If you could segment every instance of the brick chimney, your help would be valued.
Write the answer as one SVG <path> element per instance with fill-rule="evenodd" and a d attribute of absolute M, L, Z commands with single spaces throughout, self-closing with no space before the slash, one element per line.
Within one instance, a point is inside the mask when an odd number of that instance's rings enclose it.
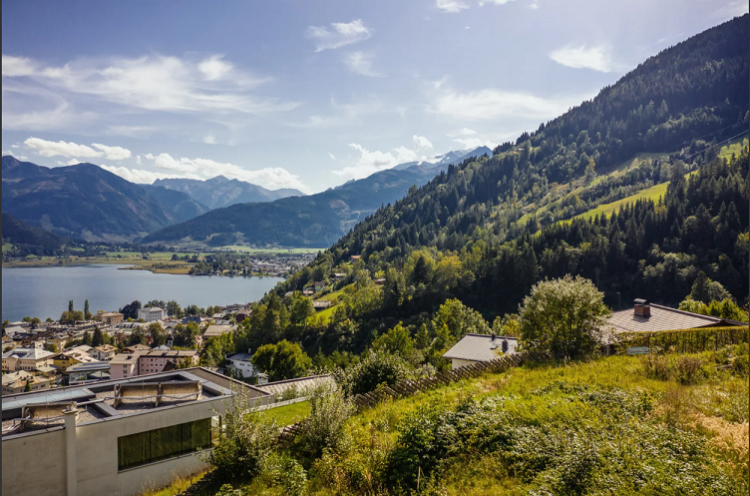
<path fill-rule="evenodd" d="M 637 318 L 641 318 L 646 319 L 650 318 L 650 306 L 648 300 L 642 299 L 634 299 L 634 316 Z"/>

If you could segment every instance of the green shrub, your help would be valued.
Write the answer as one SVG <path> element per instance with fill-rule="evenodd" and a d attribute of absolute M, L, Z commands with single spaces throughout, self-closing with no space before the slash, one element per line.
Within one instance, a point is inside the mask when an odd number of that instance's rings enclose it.
<path fill-rule="evenodd" d="M 320 457 L 326 448 L 336 451 L 341 449 L 346 441 L 346 432 L 345 427 L 348 420 L 355 413 L 355 407 L 351 400 L 345 397 L 338 385 L 328 383 L 318 387 L 312 393 L 309 400 L 310 406 L 310 414 L 300 422 L 300 432 L 295 442 L 302 453 L 311 459 Z"/>
<path fill-rule="evenodd" d="M 398 355 L 394 355 L 383 351 L 370 350 L 363 356 L 359 362 L 345 369 L 337 369 L 334 373 L 337 383 L 341 385 L 343 391 L 348 395 L 363 394 L 375 390 L 378 385 L 385 384 L 391 386 L 410 377 L 410 368 L 407 362 Z"/>

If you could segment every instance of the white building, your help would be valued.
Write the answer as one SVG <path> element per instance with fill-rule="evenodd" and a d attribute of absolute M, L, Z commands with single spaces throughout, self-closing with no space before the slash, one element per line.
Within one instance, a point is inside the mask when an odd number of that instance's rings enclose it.
<path fill-rule="evenodd" d="M 247 353 L 236 353 L 232 355 L 228 355 L 227 359 L 230 363 L 230 367 L 232 368 L 240 374 L 242 378 L 258 377 L 258 384 L 264 384 L 268 382 L 267 375 L 261 372 L 257 371 L 251 361 L 252 355 L 249 349 Z"/>
<path fill-rule="evenodd" d="M 135 496 L 150 488 L 160 488 L 168 485 L 177 477 L 188 477 L 207 468 L 204 456 L 218 435 L 227 400 L 235 394 L 241 394 L 261 405 L 273 402 L 272 395 L 204 369 L 194 368 L 138 378 L 97 382 L 55 390 L 55 401 L 51 404 L 49 391 L 24 393 L 3 397 L 2 472 L 2 494 L 25 496 L 97 496 L 106 495 Z"/>
<path fill-rule="evenodd" d="M 138 310 L 138 318 L 142 319 L 146 322 L 151 322 L 166 319 L 167 315 L 165 310 L 161 308 L 157 307 L 151 307 L 147 308 L 143 308 Z"/>
<path fill-rule="evenodd" d="M 479 362 L 489 362 L 502 356 L 516 353 L 517 339 L 513 337 L 507 337 L 492 335 L 470 334 L 465 335 L 461 340 L 443 355 L 443 357 L 452 361 L 452 370 Z"/>
<path fill-rule="evenodd" d="M 2 354 L 2 370 L 12 372 L 21 370 L 26 371 L 33 371 L 40 367 L 48 366 L 52 364 L 52 358 L 54 354 L 45 350 L 37 348 L 16 348 L 7 352 Z"/>

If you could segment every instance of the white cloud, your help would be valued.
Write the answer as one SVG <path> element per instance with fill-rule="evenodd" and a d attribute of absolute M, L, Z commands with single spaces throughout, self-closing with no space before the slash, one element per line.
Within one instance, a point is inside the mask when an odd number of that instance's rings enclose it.
<path fill-rule="evenodd" d="M 62 141 L 57 142 L 49 141 L 33 137 L 31 137 L 24 141 L 24 145 L 28 148 L 35 151 L 39 156 L 48 157 L 60 156 L 72 158 L 82 157 L 87 158 L 103 157 L 110 160 L 123 160 L 131 157 L 131 150 L 116 146 L 111 146 L 95 143 L 90 146 Z"/>
<path fill-rule="evenodd" d="M 31 75 L 36 71 L 36 66 L 35 62 L 28 58 L 11 56 L 3 54 L 2 57 L 2 77 L 17 77 Z"/>
<path fill-rule="evenodd" d="M 28 160 L 28 157 L 27 157 L 23 155 L 18 155 L 11 150 L 6 150 L 8 151 L 2 151 L 2 156 L 12 156 L 19 160 Z M 18 148 L 17 146 L 11 145 L 12 148 Z"/>
<path fill-rule="evenodd" d="M 534 10 L 538 10 L 540 7 L 539 3 L 537 1 L 533 1 L 533 2 L 526 6 L 530 9 Z"/>
<path fill-rule="evenodd" d="M 491 140 L 482 139 L 477 137 L 472 138 L 458 138 L 453 140 L 453 141 L 461 144 L 464 150 L 471 150 L 483 146 L 493 149 L 498 144 Z"/>
<path fill-rule="evenodd" d="M 486 4 L 503 5 L 515 0 L 483 0 L 479 2 L 479 5 L 482 6 Z"/>
<path fill-rule="evenodd" d="M 367 54 L 361 51 L 349 53 L 345 58 L 344 62 L 349 68 L 352 73 L 370 77 L 383 77 L 383 75 L 373 70 L 373 57 L 371 54 Z"/>
<path fill-rule="evenodd" d="M 154 155 L 150 153 L 148 153 L 144 155 L 145 158 L 149 160 L 154 160 Z"/>
<path fill-rule="evenodd" d="M 427 138 L 422 136 L 414 135 L 412 139 L 415 144 L 416 144 L 419 149 L 424 148 L 433 149 L 433 145 Z"/>
<path fill-rule="evenodd" d="M 108 146 L 101 144 L 95 143 L 91 146 L 103 152 L 105 158 L 109 160 L 123 160 L 131 157 L 131 151 L 127 149 L 121 147 L 115 146 Z"/>
<path fill-rule="evenodd" d="M 232 179 L 236 179 L 259 185 L 269 189 L 294 188 L 306 193 L 311 191 L 309 187 L 300 181 L 299 177 L 282 168 L 265 168 L 257 170 L 248 170 L 235 164 L 218 162 L 210 159 L 198 158 L 175 158 L 165 152 L 156 156 L 149 154 L 144 156 L 153 161 L 155 167 L 169 171 L 165 177 L 180 177 L 204 180 L 220 175 Z"/>
<path fill-rule="evenodd" d="M 65 166 L 70 166 L 79 164 L 81 161 L 75 158 L 73 158 L 67 161 L 57 161 L 58 165 Z"/>
<path fill-rule="evenodd" d="M 227 74 L 232 71 L 233 65 L 223 60 L 223 55 L 215 55 L 204 60 L 198 64 L 198 67 L 208 81 L 214 81 L 224 79 Z"/>
<path fill-rule="evenodd" d="M 436 7 L 441 10 L 445 13 L 458 13 L 462 10 L 468 9 L 469 5 L 459 0 L 436 0 Z"/>
<path fill-rule="evenodd" d="M 204 144 L 209 144 L 213 145 L 217 143 L 215 135 L 213 133 L 208 133 L 203 139 Z"/>
<path fill-rule="evenodd" d="M 329 155 L 332 160 L 337 161 L 337 159 L 333 153 L 329 152 L 328 153 Z"/>
<path fill-rule="evenodd" d="M 450 137 L 470 136 L 478 134 L 477 133 L 477 132 L 471 129 L 467 128 L 463 128 L 455 132 L 450 133 L 446 134 Z"/>
<path fill-rule="evenodd" d="M 333 171 L 337 176 L 354 179 L 360 179 L 371 175 L 377 172 L 389 169 L 399 164 L 426 159 L 426 157 L 421 157 L 414 151 L 403 146 L 395 148 L 391 152 L 373 151 L 369 151 L 360 144 L 352 143 L 348 145 L 361 154 L 355 165 L 344 167 L 343 169 Z"/>
<path fill-rule="evenodd" d="M 142 160 L 140 155 L 137 155 L 136 158 L 136 162 L 138 165 L 142 165 Z"/>
<path fill-rule="evenodd" d="M 331 23 L 331 28 L 324 26 L 309 26 L 306 31 L 306 37 L 314 41 L 316 45 L 316 52 L 320 52 L 328 49 L 336 49 L 348 45 L 369 39 L 372 35 L 374 31 L 366 26 L 361 19 L 356 19 L 349 23 Z"/>
<path fill-rule="evenodd" d="M 429 111 L 455 119 L 471 121 L 494 120 L 506 117 L 518 117 L 530 119 L 547 119 L 555 117 L 566 111 L 572 106 L 580 103 L 585 98 L 577 97 L 567 97 L 555 99 L 542 98 L 530 94 L 491 89 L 487 89 L 474 92 L 461 93 L 451 89 L 446 89 L 439 92 L 434 96 L 432 105 L 428 109 Z"/>
<path fill-rule="evenodd" d="M 26 147 L 33 150 L 39 155 L 46 157 L 60 156 L 69 157 L 80 157 L 89 158 L 102 156 L 103 154 L 85 145 L 80 145 L 72 142 L 68 143 L 63 141 L 55 142 L 43 140 L 38 138 L 31 137 L 24 141 Z"/>
<path fill-rule="evenodd" d="M 606 73 L 612 71 L 611 51 L 607 46 L 601 45 L 588 48 L 584 45 L 577 47 L 569 45 L 549 53 L 549 57 L 556 62 L 562 65 L 573 68 L 582 69 L 589 69 Z"/>
<path fill-rule="evenodd" d="M 252 91 L 271 79 L 252 76 L 235 68 L 218 54 L 201 60 L 171 56 L 151 55 L 135 58 L 88 59 L 72 61 L 62 66 L 50 66 L 30 59 L 3 54 L 3 129 L 26 129 L 37 130 L 68 128 L 73 120 L 79 126 L 124 115 L 134 115 L 133 110 L 216 116 L 226 116 L 247 114 L 261 116 L 288 111 L 297 107 L 299 103 L 255 95 Z"/>
<path fill-rule="evenodd" d="M 130 182 L 140 184 L 151 184 L 158 179 L 182 177 L 177 175 L 155 172 L 139 169 L 132 169 L 125 167 L 120 167 L 105 165 L 100 165 L 101 168 L 121 177 Z"/>

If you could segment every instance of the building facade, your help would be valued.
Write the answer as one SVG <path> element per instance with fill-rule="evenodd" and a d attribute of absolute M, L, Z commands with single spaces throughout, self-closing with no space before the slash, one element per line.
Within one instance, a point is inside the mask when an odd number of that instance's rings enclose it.
<path fill-rule="evenodd" d="M 142 319 L 146 322 L 151 322 L 166 319 L 167 315 L 165 310 L 161 308 L 157 307 L 150 307 L 148 308 L 143 308 L 138 310 L 138 316 L 139 320 Z"/>

